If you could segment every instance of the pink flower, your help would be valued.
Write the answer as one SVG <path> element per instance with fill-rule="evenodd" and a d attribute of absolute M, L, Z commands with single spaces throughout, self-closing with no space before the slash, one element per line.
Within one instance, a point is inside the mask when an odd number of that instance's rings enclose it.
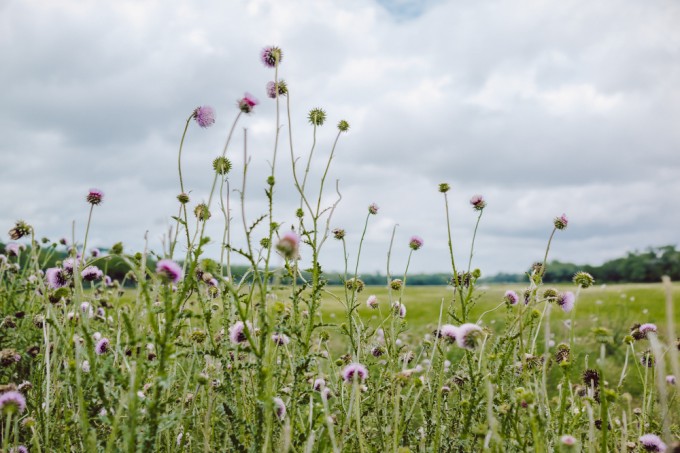
<path fill-rule="evenodd" d="M 234 344 L 238 344 L 246 342 L 247 338 L 245 332 L 244 332 L 247 325 L 249 331 L 252 331 L 252 326 L 250 322 L 248 322 L 245 324 L 241 321 L 237 321 L 234 325 L 229 328 L 229 335 L 230 341 Z"/>
<path fill-rule="evenodd" d="M 292 231 L 288 231 L 282 235 L 276 247 L 279 252 L 287 259 L 297 259 L 299 252 L 300 237 L 296 233 Z"/>
<path fill-rule="evenodd" d="M 482 195 L 476 194 L 470 199 L 470 203 L 474 209 L 479 211 L 483 210 L 486 206 L 486 202 L 483 197 Z"/>
<path fill-rule="evenodd" d="M 215 120 L 215 113 L 213 108 L 209 106 L 202 106 L 195 109 L 193 113 L 193 117 L 196 121 L 199 126 L 203 128 L 207 128 L 214 124 Z"/>
<path fill-rule="evenodd" d="M 374 309 L 378 307 L 378 300 L 376 296 L 374 295 L 370 295 L 367 300 L 366 303 L 366 305 L 370 308 Z"/>
<path fill-rule="evenodd" d="M 424 243 L 423 239 L 418 236 L 412 236 L 410 240 L 409 245 L 412 250 L 416 250 L 420 249 L 423 245 Z"/>
<path fill-rule="evenodd" d="M 576 444 L 576 438 L 570 435 L 563 435 L 560 439 L 563 445 L 568 446 L 572 446 Z"/>
<path fill-rule="evenodd" d="M 568 292 L 563 292 L 558 295 L 556 302 L 564 311 L 564 312 L 569 313 L 573 309 L 575 301 L 575 297 L 573 292 L 567 291 Z"/>
<path fill-rule="evenodd" d="M 472 350 L 476 349 L 480 342 L 483 332 L 481 328 L 476 324 L 467 323 L 458 327 L 456 335 L 456 341 L 458 346 L 465 349 Z"/>
<path fill-rule="evenodd" d="M 24 396 L 19 392 L 12 390 L 1 394 L 0 397 L 0 413 L 12 413 L 16 412 L 23 413 L 26 408 L 26 401 Z"/>
<path fill-rule="evenodd" d="M 505 292 L 504 299 L 509 305 L 515 305 L 519 302 L 519 297 L 515 291 L 509 290 Z"/>
<path fill-rule="evenodd" d="M 404 318 L 406 315 L 407 310 L 406 309 L 405 305 L 399 302 L 400 301 L 395 301 L 392 306 L 394 313 L 400 317 L 400 318 Z"/>
<path fill-rule="evenodd" d="M 89 191 L 88 195 L 86 197 L 86 201 L 92 205 L 98 205 L 102 202 L 104 194 L 101 190 L 95 188 L 91 188 Z"/>
<path fill-rule="evenodd" d="M 661 440 L 659 436 L 652 434 L 645 434 L 639 438 L 640 443 L 641 443 L 643 448 L 647 451 L 656 452 L 665 452 L 668 446 Z"/>
<path fill-rule="evenodd" d="M 64 270 L 59 268 L 51 268 L 46 270 L 46 279 L 49 286 L 53 289 L 57 289 L 66 286 L 68 282 L 68 276 Z"/>
<path fill-rule="evenodd" d="M 316 391 L 321 391 L 326 386 L 326 382 L 325 379 L 321 378 L 316 378 L 313 384 L 313 389 Z"/>
<path fill-rule="evenodd" d="M 261 52 L 261 59 L 264 65 L 268 67 L 273 68 L 277 66 L 282 60 L 283 55 L 282 51 L 279 47 L 273 46 L 268 46 L 263 48 Z"/>
<path fill-rule="evenodd" d="M 277 397 L 273 398 L 275 412 L 277 417 L 279 420 L 283 420 L 285 418 L 286 414 L 286 408 L 285 404 L 281 398 Z"/>
<path fill-rule="evenodd" d="M 98 355 L 102 355 L 106 353 L 110 350 L 110 343 L 109 339 L 105 338 L 101 338 L 97 343 L 95 347 L 95 353 Z"/>
<path fill-rule="evenodd" d="M 246 92 L 243 98 L 238 101 L 239 108 L 242 112 L 247 114 L 251 113 L 254 107 L 260 103 L 253 95 Z"/>
<path fill-rule="evenodd" d="M 101 279 L 103 276 L 103 272 L 96 266 L 87 266 L 81 273 L 82 278 L 87 281 L 92 281 Z"/>
<path fill-rule="evenodd" d="M 290 343 L 290 338 L 286 335 L 282 333 L 273 333 L 271 337 L 273 342 L 277 345 L 279 346 L 286 345 Z"/>
<path fill-rule="evenodd" d="M 456 342 L 457 332 L 458 334 L 458 329 L 456 326 L 449 324 L 443 324 L 437 333 L 439 337 L 444 339 L 450 343 Z"/>
<path fill-rule="evenodd" d="M 178 264 L 171 260 L 167 259 L 159 260 L 156 267 L 156 272 L 163 278 L 174 283 L 178 283 L 182 279 L 183 275 L 182 269 Z"/>
<path fill-rule="evenodd" d="M 658 330 L 656 325 L 652 323 L 646 323 L 641 325 L 638 329 L 639 333 L 641 334 L 642 338 L 647 338 L 647 334 L 650 333 L 657 333 Z"/>
<path fill-rule="evenodd" d="M 671 385 L 675 385 L 676 383 L 676 377 L 673 375 L 667 375 L 665 379 L 667 383 L 667 384 Z"/>
<path fill-rule="evenodd" d="M 379 207 L 376 203 L 372 203 L 369 207 L 368 209 L 370 214 L 375 215 L 378 213 Z"/>
<path fill-rule="evenodd" d="M 355 378 L 363 382 L 365 380 L 368 378 L 368 372 L 367 368 L 363 365 L 359 363 L 351 363 L 342 370 L 341 375 L 344 381 L 349 383 L 353 382 Z"/>
<path fill-rule="evenodd" d="M 568 224 L 568 219 L 564 213 L 559 217 L 554 218 L 554 224 L 555 228 L 561 230 L 566 229 L 566 228 Z"/>
<path fill-rule="evenodd" d="M 20 252 L 21 248 L 20 250 L 19 244 L 15 243 L 9 243 L 5 245 L 5 250 L 8 256 L 18 256 Z"/>

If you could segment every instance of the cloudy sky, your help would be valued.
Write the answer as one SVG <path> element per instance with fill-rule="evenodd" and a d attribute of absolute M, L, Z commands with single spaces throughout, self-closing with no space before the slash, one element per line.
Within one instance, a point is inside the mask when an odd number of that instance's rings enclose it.
<path fill-rule="evenodd" d="M 261 100 L 252 115 L 241 117 L 227 154 L 234 163 L 229 185 L 240 188 L 243 163 L 243 127 L 248 129 L 248 151 L 252 159 L 247 188 L 247 215 L 250 221 L 267 211 L 263 191 L 274 142 L 276 104 L 265 96 L 265 86 L 274 74 L 258 60 L 263 45 L 278 45 L 285 51 L 279 74 L 290 85 L 294 154 L 304 160 L 312 144 L 312 129 L 305 119 L 310 108 L 323 107 L 329 120 L 318 132 L 311 178 L 316 181 L 323 170 L 341 119 L 346 119 L 352 128 L 340 137 L 329 180 L 338 180 L 342 197 L 331 226 L 346 228 L 352 264 L 369 203 L 378 203 L 380 212 L 370 220 L 360 267 L 363 272 L 384 271 L 391 230 L 398 223 L 392 269 L 404 268 L 410 235 L 422 235 L 425 245 L 412 260 L 413 273 L 449 270 L 443 198 L 436 186 L 448 181 L 455 250 L 459 260 L 467 259 L 476 216 L 469 204 L 470 196 L 482 193 L 488 202 L 479 229 L 473 263 L 486 273 L 520 272 L 542 257 L 554 217 L 566 213 L 571 223 L 556 239 L 551 252 L 553 259 L 594 264 L 652 245 L 677 244 L 680 213 L 680 4 L 675 1 L 578 0 L 452 1 L 368 0 L 132 1 L 0 0 L 0 131 L 0 223 L 7 231 L 16 219 L 26 219 L 42 237 L 71 237 L 72 221 L 81 242 L 89 208 L 83 198 L 91 186 L 104 190 L 106 199 L 94 212 L 90 244 L 104 247 L 122 239 L 130 251 L 143 247 L 146 230 L 151 248 L 160 250 L 161 238 L 177 211 L 177 151 L 184 123 L 195 107 L 208 104 L 216 109 L 216 124 L 208 129 L 190 126 L 183 153 L 183 171 L 194 203 L 206 199 L 212 182 L 211 160 L 219 154 L 237 112 L 236 100 L 249 91 Z M 277 166 L 276 218 L 290 226 L 299 199 L 291 183 L 291 163 L 285 116 Z M 321 258 L 326 270 L 343 268 L 341 245 L 329 240 Z M 214 241 L 209 254 L 217 257 L 223 224 L 215 208 L 208 232 Z M 240 243 L 240 210 L 234 210 L 234 243 Z M 237 208 L 238 194 L 232 193 L 232 207 Z"/>

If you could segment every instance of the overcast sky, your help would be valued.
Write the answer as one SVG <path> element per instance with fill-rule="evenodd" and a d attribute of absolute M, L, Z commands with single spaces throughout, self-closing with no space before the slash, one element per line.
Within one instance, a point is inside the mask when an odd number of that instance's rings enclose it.
<path fill-rule="evenodd" d="M 397 1 L 380 0 L 122 1 L 0 0 L 0 131 L 0 225 L 7 231 L 18 218 L 33 224 L 39 237 L 70 237 L 72 220 L 76 222 L 76 234 L 81 242 L 89 208 L 83 199 L 91 186 L 105 191 L 105 202 L 95 209 L 89 244 L 105 247 L 122 240 L 130 251 L 142 248 L 147 230 L 151 248 L 160 250 L 160 240 L 177 211 L 177 151 L 184 123 L 195 107 L 208 104 L 216 109 L 216 124 L 208 129 L 190 126 L 183 154 L 183 171 L 193 204 L 206 199 L 212 182 L 211 160 L 219 154 L 237 111 L 236 100 L 249 91 L 261 100 L 252 115 L 241 117 L 228 153 L 235 166 L 230 177 L 231 188 L 241 186 L 243 127 L 248 129 L 248 149 L 252 158 L 246 209 L 249 221 L 266 212 L 263 188 L 275 138 L 275 102 L 265 96 L 265 86 L 274 76 L 258 59 L 264 45 L 279 45 L 285 54 L 279 72 L 289 85 L 295 155 L 304 159 L 312 144 L 312 129 L 305 119 L 310 108 L 323 107 L 329 120 L 318 132 L 311 178 L 321 175 L 341 118 L 352 128 L 340 137 L 329 180 L 337 180 L 343 197 L 330 226 L 346 228 L 352 265 L 369 203 L 378 203 L 381 211 L 370 220 L 360 268 L 364 272 L 384 271 L 391 230 L 398 223 L 392 269 L 404 268 L 410 235 L 421 235 L 426 245 L 412 259 L 412 273 L 449 270 L 443 198 L 436 186 L 448 181 L 455 253 L 466 261 L 476 217 L 468 202 L 472 194 L 483 194 L 488 203 L 480 224 L 473 263 L 485 273 L 520 272 L 542 257 L 554 217 L 566 212 L 570 227 L 557 235 L 550 253 L 555 260 L 597 264 L 636 249 L 678 243 L 680 213 L 680 2 L 635 0 Z M 298 199 L 291 183 L 290 145 L 284 132 L 277 161 L 276 218 L 286 226 L 292 223 Z M 323 251 L 322 264 L 329 271 L 343 268 L 341 244 L 330 240 Z M 209 254 L 217 257 L 223 224 L 216 208 L 207 233 L 214 239 Z M 234 243 L 240 242 L 240 210 L 234 212 Z"/>

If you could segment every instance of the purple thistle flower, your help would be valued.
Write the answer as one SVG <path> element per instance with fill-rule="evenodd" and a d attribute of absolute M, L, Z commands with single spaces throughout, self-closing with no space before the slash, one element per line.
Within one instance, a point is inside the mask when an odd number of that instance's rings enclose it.
<path fill-rule="evenodd" d="M 163 278 L 174 283 L 178 283 L 183 277 L 183 272 L 181 266 L 173 261 L 168 259 L 164 259 L 157 262 L 156 272 Z"/>
<path fill-rule="evenodd" d="M 445 324 L 441 326 L 438 332 L 439 337 L 444 339 L 450 343 L 456 342 L 457 335 L 458 331 L 458 327 L 450 324 Z"/>
<path fill-rule="evenodd" d="M 103 272 L 96 266 L 87 266 L 81 273 L 82 278 L 87 281 L 93 281 L 101 279 L 103 276 Z"/>
<path fill-rule="evenodd" d="M 5 250 L 8 256 L 19 256 L 20 252 L 21 248 L 20 250 L 19 244 L 15 243 L 9 243 L 5 245 Z"/>
<path fill-rule="evenodd" d="M 193 117 L 197 123 L 200 127 L 205 128 L 212 126 L 215 122 L 215 113 L 213 108 L 209 106 L 202 106 L 196 108 L 193 113 Z"/>
<path fill-rule="evenodd" d="M 367 300 L 366 303 L 367 307 L 373 309 L 377 308 L 378 306 L 378 300 L 376 296 L 374 295 L 370 295 Z"/>
<path fill-rule="evenodd" d="M 318 391 L 320 391 L 325 388 L 326 384 L 326 383 L 325 379 L 321 378 L 318 378 L 314 380 L 313 386 L 313 390 Z"/>
<path fill-rule="evenodd" d="M 554 225 L 556 229 L 563 230 L 567 228 L 568 223 L 568 219 L 564 213 L 559 217 L 554 218 Z"/>
<path fill-rule="evenodd" d="M 74 258 L 67 258 L 63 260 L 62 264 L 64 271 L 71 275 L 73 274 L 74 270 L 77 266 L 77 264 L 78 264 Z"/>
<path fill-rule="evenodd" d="M 284 80 L 279 80 L 278 83 L 271 81 L 267 83 L 266 88 L 266 92 L 268 97 L 272 99 L 276 99 L 277 95 L 277 86 L 278 88 L 278 97 L 287 95 L 287 86 Z"/>
<path fill-rule="evenodd" d="M 273 68 L 277 66 L 282 60 L 283 55 L 282 51 L 279 47 L 273 46 L 268 46 L 263 48 L 261 52 L 261 59 L 264 65 L 268 67 Z"/>
<path fill-rule="evenodd" d="M 247 341 L 247 338 L 244 331 L 246 326 L 242 321 L 237 321 L 234 325 L 229 328 L 229 338 L 232 343 L 237 344 L 243 343 Z M 247 322 L 248 331 L 252 331 L 252 326 L 250 322 Z"/>
<path fill-rule="evenodd" d="M 481 337 L 483 336 L 483 332 L 481 328 L 477 324 L 467 323 L 458 327 L 456 337 L 456 341 L 458 346 L 462 348 L 470 350 L 474 350 L 480 342 Z"/>
<path fill-rule="evenodd" d="M 102 202 L 104 194 L 101 190 L 94 188 L 90 188 L 89 191 L 88 195 L 86 197 L 86 201 L 92 205 L 98 205 Z"/>
<path fill-rule="evenodd" d="M 409 245 L 412 250 L 418 250 L 422 247 L 424 243 L 423 239 L 418 236 L 412 236 L 410 240 Z"/>
<path fill-rule="evenodd" d="M 101 338 L 97 343 L 95 347 L 95 353 L 98 355 L 102 355 L 106 353 L 110 350 L 110 343 L 109 339 L 105 338 Z"/>
<path fill-rule="evenodd" d="M 519 301 L 519 297 L 518 295 L 515 291 L 509 290 L 505 293 L 504 297 L 504 301 L 510 305 L 516 305 Z"/>
<path fill-rule="evenodd" d="M 286 335 L 282 333 L 273 333 L 271 337 L 273 342 L 278 346 L 286 345 L 290 343 L 290 338 Z"/>
<path fill-rule="evenodd" d="M 486 202 L 483 197 L 482 195 L 477 194 L 473 196 L 472 196 L 470 200 L 470 203 L 475 210 L 479 211 L 483 210 L 486 206 Z"/>
<path fill-rule="evenodd" d="M 68 275 L 63 269 L 59 268 L 51 268 L 46 270 L 46 279 L 49 286 L 53 289 L 57 289 L 66 286 L 68 282 Z"/>
<path fill-rule="evenodd" d="M 299 251 L 300 237 L 296 233 L 292 231 L 288 231 L 282 235 L 279 241 L 276 246 L 277 250 L 287 259 L 294 259 L 298 257 Z"/>
<path fill-rule="evenodd" d="M 667 384 L 671 385 L 675 385 L 676 383 L 676 377 L 673 375 L 667 375 L 665 379 L 667 383 Z"/>
<path fill-rule="evenodd" d="M 9 451 L 9 453 L 29 453 L 29 451 L 26 446 L 20 445 L 16 448 L 11 448 Z"/>
<path fill-rule="evenodd" d="M 642 445 L 642 446 L 646 451 L 657 452 L 665 452 L 668 446 L 661 440 L 659 436 L 652 434 L 645 434 L 640 437 L 639 441 Z"/>
<path fill-rule="evenodd" d="M 566 291 L 559 294 L 557 298 L 556 303 L 563 309 L 565 313 L 569 313 L 574 307 L 575 299 L 574 293 L 570 291 Z"/>
<path fill-rule="evenodd" d="M 370 214 L 375 215 L 378 213 L 379 207 L 376 203 L 372 203 L 368 208 Z"/>
<path fill-rule="evenodd" d="M 26 400 L 24 396 L 18 391 L 11 390 L 0 395 L 0 412 L 5 413 L 16 413 L 14 412 L 22 413 L 26 410 Z"/>
<path fill-rule="evenodd" d="M 350 383 L 356 378 L 362 382 L 368 378 L 368 372 L 367 368 L 363 365 L 359 363 L 350 363 L 342 370 L 341 375 L 344 381 Z"/>
<path fill-rule="evenodd" d="M 658 330 L 656 325 L 652 323 L 646 323 L 641 325 L 638 329 L 639 335 L 640 335 L 640 339 L 646 339 L 648 333 L 654 333 L 656 334 Z"/>
<path fill-rule="evenodd" d="M 406 315 L 407 310 L 406 309 L 405 305 L 399 302 L 400 301 L 395 301 L 392 306 L 394 313 L 400 317 L 400 318 L 404 318 Z"/>
<path fill-rule="evenodd" d="M 91 318 L 93 316 L 94 312 L 92 307 L 90 303 L 86 302 L 82 302 L 80 306 L 81 312 Z"/>
<path fill-rule="evenodd" d="M 111 286 L 112 286 L 113 282 L 110 276 L 106 275 L 105 277 L 104 275 L 104 285 L 108 287 Z"/>
<path fill-rule="evenodd" d="M 90 252 L 91 256 L 95 258 L 99 257 L 101 254 L 100 250 L 96 248 L 94 248 L 90 250 Z"/>
<path fill-rule="evenodd" d="M 254 107 L 260 103 L 252 94 L 246 92 L 243 97 L 238 102 L 239 109 L 244 113 L 248 114 L 251 113 Z"/>
<path fill-rule="evenodd" d="M 279 420 L 283 420 L 285 418 L 286 414 L 286 408 L 285 404 L 281 398 L 277 397 L 273 398 L 275 412 L 277 417 Z"/>
<path fill-rule="evenodd" d="M 563 435 L 560 439 L 562 444 L 566 446 L 574 446 L 577 442 L 576 438 L 570 435 Z"/>

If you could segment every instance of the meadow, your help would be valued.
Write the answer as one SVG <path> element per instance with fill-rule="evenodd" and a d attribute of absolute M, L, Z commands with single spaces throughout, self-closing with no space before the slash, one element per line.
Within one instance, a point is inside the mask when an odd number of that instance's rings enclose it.
<path fill-rule="evenodd" d="M 547 243 L 543 260 L 533 264 L 522 286 L 488 286 L 479 281 L 482 271 L 471 267 L 477 228 L 488 205 L 483 195 L 472 195 L 467 206 L 449 206 L 447 182 L 431 188 L 441 194 L 451 262 L 448 286 L 410 287 L 408 277 L 413 255 L 427 244 L 416 235 L 403 245 L 390 240 L 386 266 L 389 274 L 391 251 L 409 254 L 404 274 L 388 277 L 384 287 L 365 286 L 359 273 L 363 240 L 380 207 L 367 199 L 360 243 L 348 245 L 345 229 L 334 228 L 332 216 L 341 198 L 339 184 L 326 181 L 340 138 L 351 129 L 346 120 L 336 122 L 334 145 L 325 154 L 313 147 L 302 155 L 293 147 L 289 87 L 278 77 L 284 51 L 267 46 L 259 56 L 274 78 L 266 84 L 266 96 L 277 105 L 273 155 L 267 157 L 271 173 L 263 183 L 267 209 L 249 217 L 246 178 L 250 161 L 245 135 L 242 150 L 230 143 L 238 121 L 253 112 L 260 101 L 247 93 L 238 101 L 223 151 L 212 161 L 210 194 L 197 203 L 182 175 L 182 150 L 189 128 L 208 128 L 216 122 L 213 108 L 204 105 L 189 112 L 179 139 L 177 207 L 169 216 L 172 228 L 159 249 L 128 250 L 114 237 L 105 253 L 87 244 L 93 219 L 106 199 L 103 191 L 90 188 L 81 201 L 89 217 L 83 237 L 55 241 L 42 237 L 29 221 L 19 220 L 7 231 L 11 239 L 0 256 L 0 444 L 5 452 L 231 451 L 276 452 L 425 452 L 666 451 L 680 440 L 678 308 L 679 286 L 668 279 L 659 284 L 602 286 L 588 272 L 576 271 L 570 284 L 552 286 L 543 282 L 550 271 L 550 245 L 570 223 L 565 213 L 546 220 Z M 455 255 L 450 224 L 451 210 L 477 217 L 472 243 L 461 245 L 470 255 Z M 328 286 L 324 269 L 343 267 L 343 263 L 321 263 L 323 245 L 338 240 L 346 251 L 341 286 Z M 275 210 L 277 197 L 283 190 L 299 194 L 299 207 L 291 213 Z M 314 139 L 328 119 L 324 109 L 313 108 L 306 119 Z M 113 259 L 126 264 L 125 277 L 116 280 L 106 273 Z M 221 238 L 210 238 L 205 234 L 207 221 L 223 226 Z M 292 172 L 292 187 L 280 187 L 276 176 Z M 236 168 L 229 157 L 243 152 L 243 168 Z M 246 262 L 248 270 L 237 275 L 231 265 Z M 311 167 L 312 159 L 322 159 L 322 166 Z"/>

